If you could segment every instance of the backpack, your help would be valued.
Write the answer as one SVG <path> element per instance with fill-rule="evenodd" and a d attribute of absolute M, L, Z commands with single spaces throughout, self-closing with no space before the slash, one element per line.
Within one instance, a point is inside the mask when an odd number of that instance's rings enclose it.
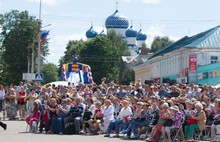
<path fill-rule="evenodd" d="M 75 127 L 74 123 L 70 123 L 66 124 L 66 125 L 63 132 L 65 134 L 72 135 L 70 134 L 75 134 Z"/>
<path fill-rule="evenodd" d="M 74 118 L 78 117 L 82 117 L 82 112 L 80 108 L 74 106 L 70 108 L 69 115 L 73 117 Z"/>

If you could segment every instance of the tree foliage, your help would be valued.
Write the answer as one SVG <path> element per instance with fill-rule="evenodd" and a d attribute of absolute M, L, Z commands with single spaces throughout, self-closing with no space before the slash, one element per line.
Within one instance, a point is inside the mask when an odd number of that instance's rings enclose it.
<path fill-rule="evenodd" d="M 0 47 L 0 82 L 2 80 L 2 76 L 3 68 L 3 59 L 2 58 L 3 52 Z M 0 46 L 1 48 L 1 44 L 0 42 Z"/>
<path fill-rule="evenodd" d="M 126 41 L 119 35 L 117 35 L 115 31 L 109 31 L 106 37 L 104 37 L 98 36 L 92 39 L 85 41 L 79 40 L 81 41 L 70 41 L 67 45 L 64 57 L 61 58 L 59 62 L 59 70 L 61 73 L 61 66 L 63 63 L 67 63 L 72 62 L 73 57 L 71 56 L 75 54 L 79 55 L 79 62 L 90 65 L 90 66 L 92 70 L 94 80 L 97 84 L 101 82 L 101 78 L 106 77 L 108 82 L 109 81 L 113 80 L 118 83 L 123 79 L 120 78 L 120 74 L 125 72 L 122 71 L 124 70 L 121 65 L 121 56 L 130 55 L 129 50 L 128 50 Z"/>
<path fill-rule="evenodd" d="M 170 40 L 169 37 L 165 36 L 165 37 L 156 36 L 158 37 L 155 37 L 153 43 L 152 41 L 151 50 L 152 52 L 156 52 L 165 48 L 170 45 L 174 43 L 174 41 Z"/>
<path fill-rule="evenodd" d="M 44 84 L 49 83 L 54 81 L 58 81 L 58 75 L 57 66 L 55 64 L 49 63 L 47 64 L 45 64 L 43 70 L 44 77 L 43 82 Z"/>
<path fill-rule="evenodd" d="M 16 10 L 11 10 L 13 11 L 3 14 L 0 15 L 0 25 L 2 28 L 2 30 L 0 34 L 0 42 L 2 42 L 1 50 L 3 51 L 3 56 L 2 54 L 3 60 L 3 80 L 8 83 L 11 82 L 17 83 L 18 82 L 22 79 L 22 73 L 26 73 L 28 69 L 28 59 L 30 59 L 31 54 L 30 52 L 30 48 L 33 44 L 35 50 L 31 52 L 35 52 L 35 55 L 37 55 L 38 26 L 38 22 L 36 18 L 32 16 L 29 15 L 27 11 L 24 11 L 20 12 Z M 43 47 L 43 56 L 45 55 L 46 56 L 48 52 L 48 48 L 46 45 L 44 49 Z"/>

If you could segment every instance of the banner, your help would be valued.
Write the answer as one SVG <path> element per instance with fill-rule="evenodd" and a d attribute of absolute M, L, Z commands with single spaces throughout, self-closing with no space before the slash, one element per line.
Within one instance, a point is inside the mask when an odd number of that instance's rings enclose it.
<path fill-rule="evenodd" d="M 190 55 L 189 58 L 189 72 L 191 73 L 195 73 L 197 69 L 197 59 L 196 55 Z"/>
<path fill-rule="evenodd" d="M 205 72 L 201 75 L 203 75 L 203 79 L 207 79 L 209 74 L 208 72 Z"/>
<path fill-rule="evenodd" d="M 209 72 L 208 74 L 208 78 L 213 78 L 213 72 Z"/>
<path fill-rule="evenodd" d="M 182 71 L 182 77 L 186 77 L 187 76 L 186 72 L 186 68 L 183 68 Z"/>
<path fill-rule="evenodd" d="M 218 71 L 214 71 L 213 73 L 213 77 L 215 77 L 219 76 L 219 72 Z"/>
<path fill-rule="evenodd" d="M 202 73 L 198 73 L 197 76 L 198 76 L 198 80 L 204 79 L 203 78 L 203 74 Z"/>

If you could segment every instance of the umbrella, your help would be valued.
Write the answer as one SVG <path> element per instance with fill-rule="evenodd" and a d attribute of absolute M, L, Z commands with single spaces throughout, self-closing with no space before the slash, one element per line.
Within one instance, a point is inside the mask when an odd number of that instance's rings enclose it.
<path fill-rule="evenodd" d="M 57 81 L 55 82 L 51 82 L 44 85 L 44 87 L 50 84 L 51 85 L 55 84 L 53 85 L 57 86 L 60 85 L 64 86 L 68 86 L 68 83 L 70 82 L 64 81 Z"/>
<path fill-rule="evenodd" d="M 220 84 L 213 86 L 215 88 L 220 88 Z"/>

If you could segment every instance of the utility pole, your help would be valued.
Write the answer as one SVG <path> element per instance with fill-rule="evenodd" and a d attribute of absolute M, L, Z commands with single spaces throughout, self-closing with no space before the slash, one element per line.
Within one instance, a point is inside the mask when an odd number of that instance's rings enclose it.
<path fill-rule="evenodd" d="M 37 73 L 40 74 L 41 64 L 41 1 L 43 0 L 40 0 L 39 16 L 38 27 L 38 60 Z"/>
<path fill-rule="evenodd" d="M 31 67 L 31 72 L 33 75 L 34 71 L 34 42 L 31 46 L 32 50 L 32 55 L 31 64 L 32 62 Z"/>
<path fill-rule="evenodd" d="M 28 66 L 27 73 L 30 73 L 30 45 L 27 50 L 28 50 L 28 54 L 27 58 L 28 62 Z"/>

